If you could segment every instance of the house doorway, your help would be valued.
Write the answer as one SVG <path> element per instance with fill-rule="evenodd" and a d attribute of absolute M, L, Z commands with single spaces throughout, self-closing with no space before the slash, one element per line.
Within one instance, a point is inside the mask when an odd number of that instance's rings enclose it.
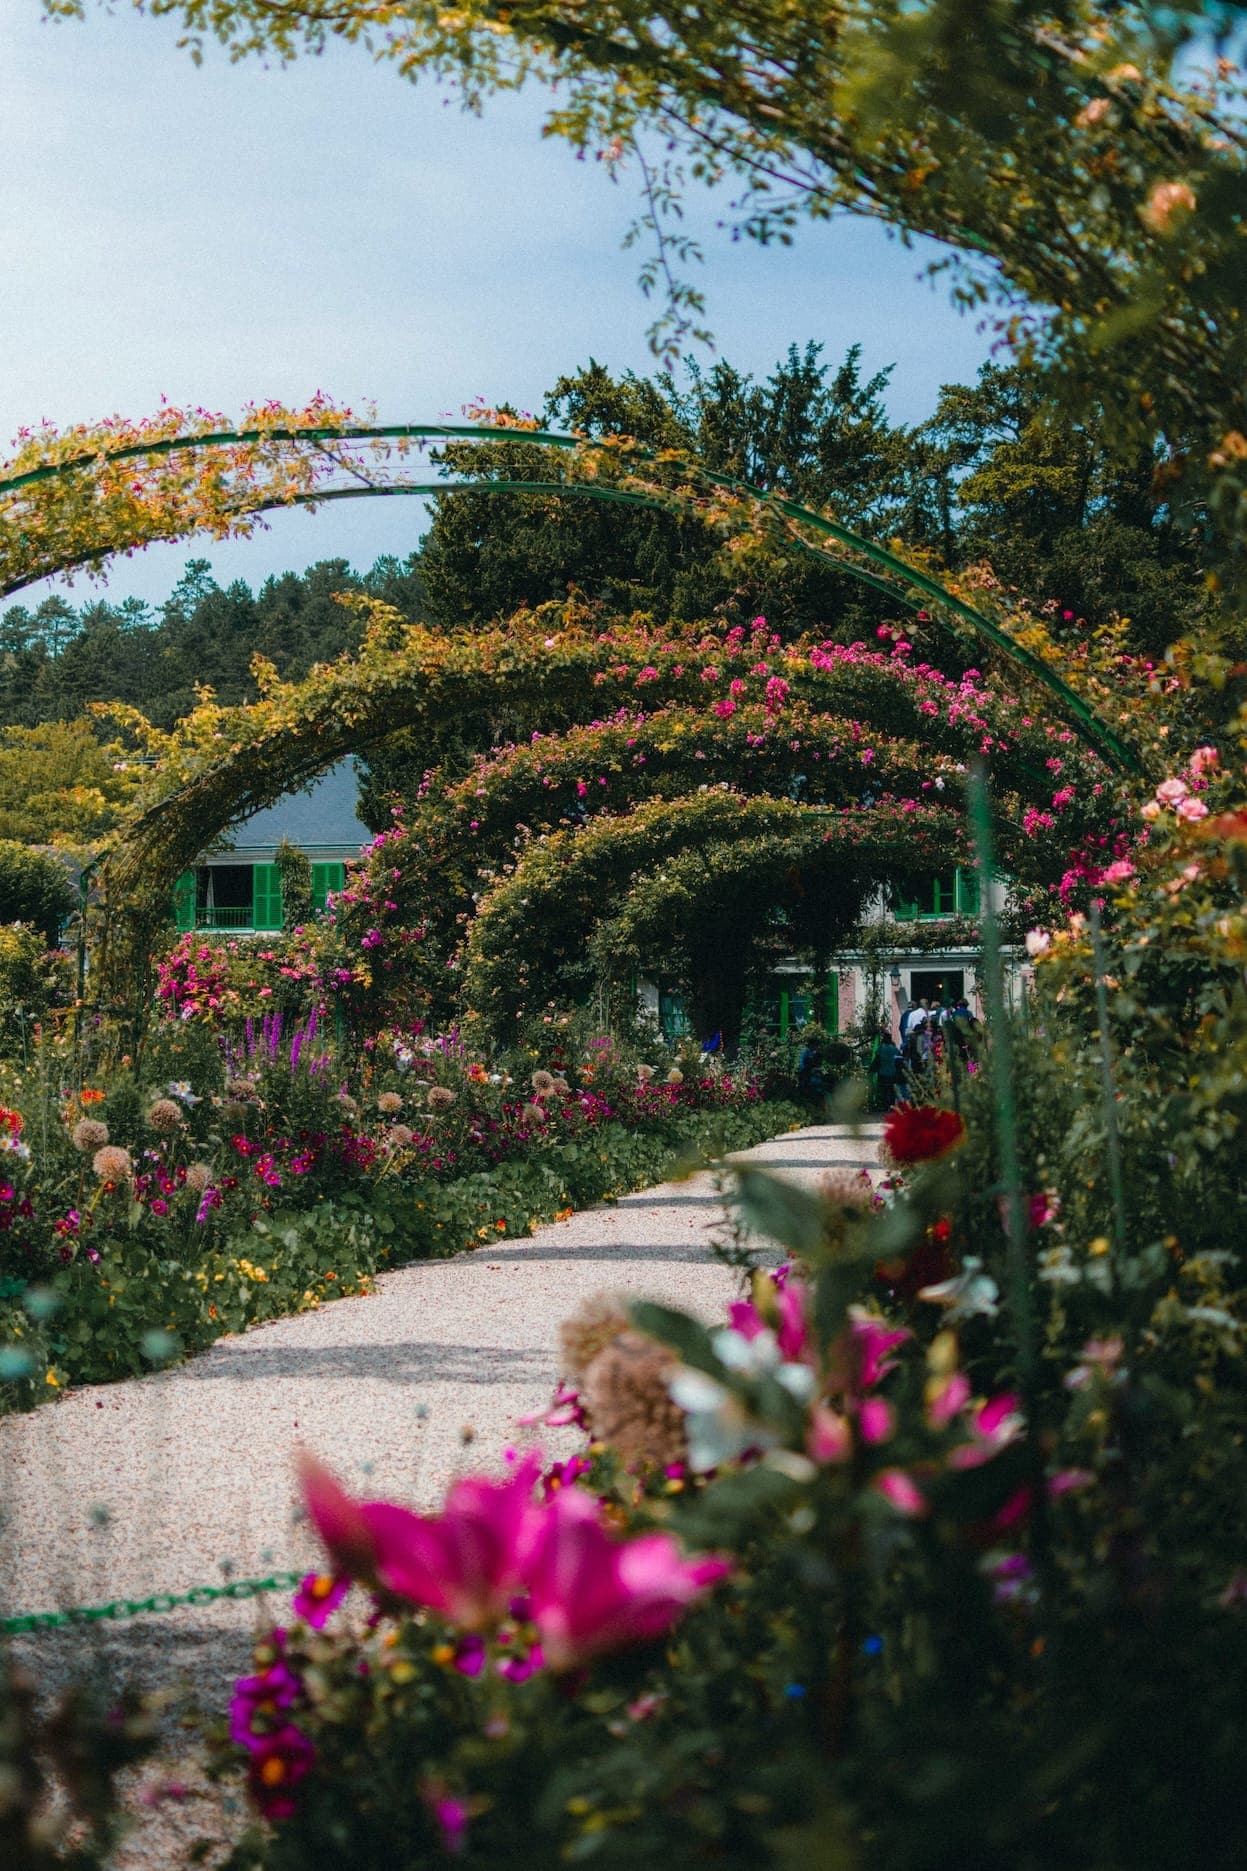
<path fill-rule="evenodd" d="M 930 1003 L 938 1002 L 946 1006 L 954 1003 L 965 993 L 965 970 L 948 968 L 943 970 L 913 970 L 910 974 L 909 995 L 913 1003 L 925 998 Z"/>

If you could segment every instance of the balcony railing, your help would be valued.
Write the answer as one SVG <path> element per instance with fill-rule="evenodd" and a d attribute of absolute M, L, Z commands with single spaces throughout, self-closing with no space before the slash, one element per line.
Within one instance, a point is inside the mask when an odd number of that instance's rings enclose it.
<path fill-rule="evenodd" d="M 254 930 L 254 912 L 252 906 L 197 906 L 195 913 L 195 924 L 196 928 L 247 930 Z"/>

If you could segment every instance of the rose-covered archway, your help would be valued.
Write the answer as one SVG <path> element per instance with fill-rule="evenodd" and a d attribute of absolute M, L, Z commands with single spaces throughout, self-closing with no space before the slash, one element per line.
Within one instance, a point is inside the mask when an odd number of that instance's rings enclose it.
<path fill-rule="evenodd" d="M 104 910 L 98 977 L 115 996 L 144 971 L 175 877 L 223 828 L 401 728 L 421 728 L 436 759 L 443 722 L 481 749 L 478 771 L 436 769 L 403 832 L 405 866 L 374 858 L 342 907 L 347 921 L 390 901 L 406 935 L 422 931 L 421 963 L 369 922 L 376 971 L 422 974 L 443 970 L 431 1004 L 480 993 L 488 931 L 504 926 L 491 872 L 525 864 L 517 845 L 552 835 L 625 847 L 628 821 L 660 801 L 679 817 L 707 786 L 804 815 L 833 811 L 853 817 L 853 838 L 817 836 L 819 874 L 851 845 L 856 854 L 842 899 L 858 903 L 869 875 L 874 883 L 911 870 L 912 831 L 938 791 L 941 826 L 958 804 L 967 760 L 985 757 L 1016 838 L 1011 865 L 1049 881 L 1066 845 L 1113 836 L 1113 776 L 1139 759 L 1110 722 L 1045 659 L 1032 627 L 994 603 L 794 502 L 626 439 L 562 436 L 503 418 L 461 425 L 378 425 L 320 399 L 299 412 L 266 405 L 234 429 L 209 412 L 164 411 L 153 422 L 30 435 L 0 476 L 0 592 L 164 538 L 246 532 L 271 508 L 380 494 L 447 494 L 465 482 L 413 472 L 419 452 L 481 442 L 502 449 L 469 484 L 501 493 L 617 500 L 695 514 L 738 552 L 765 552 L 775 541 L 819 556 L 931 620 L 974 635 L 1005 681 L 970 672 L 953 681 L 913 655 L 900 630 L 882 630 L 890 649 L 807 637 L 785 643 L 759 619 L 752 634 L 704 626 L 660 629 L 635 620 L 611 626 L 574 605 L 524 614 L 491 631 L 453 636 L 413 625 L 372 604 L 361 650 L 288 685 L 262 669 L 258 703 L 224 710 L 208 699 L 168 739 L 143 811 L 106 856 L 98 878 Z M 547 450 L 555 466 L 548 480 L 517 479 L 507 466 L 506 443 Z M 732 865 L 756 877 L 770 873 L 760 848 L 755 864 L 734 838 Z M 616 874 L 624 896 L 650 873 L 642 859 Z M 597 920 L 623 928 L 627 906 L 612 897 Z M 394 891 L 379 900 L 369 881 L 384 862 Z M 577 938 L 602 953 L 600 931 L 585 925 Z M 486 804 L 465 817 L 467 788 Z M 666 928 L 680 893 L 666 894 Z"/>

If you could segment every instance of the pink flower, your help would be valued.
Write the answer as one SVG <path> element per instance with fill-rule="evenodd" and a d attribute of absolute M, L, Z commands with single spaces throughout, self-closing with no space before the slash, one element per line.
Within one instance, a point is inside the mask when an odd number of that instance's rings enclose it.
<path fill-rule="evenodd" d="M 1188 789 L 1184 781 L 1176 777 L 1172 777 L 1159 784 L 1155 792 L 1156 799 L 1164 805 L 1174 806 L 1187 797 Z"/>
<path fill-rule="evenodd" d="M 460 1797 L 452 1795 L 443 1783 L 430 1781 L 421 1789 L 421 1798 L 439 1830 L 442 1850 L 449 1855 L 460 1855 L 466 1847 L 470 1812 L 468 1803 Z"/>
<path fill-rule="evenodd" d="M 852 1433 L 848 1419 L 821 1403 L 815 1403 L 810 1414 L 806 1448 L 810 1459 L 821 1465 L 848 1461 L 852 1451 Z"/>
<path fill-rule="evenodd" d="M 437 1610 L 464 1629 L 473 1629 L 502 1618 L 519 1582 L 518 1549 L 528 1520 L 534 1512 L 532 1494 L 540 1460 L 531 1454 L 501 1483 L 470 1477 L 453 1485 L 441 1515 L 429 1518 L 390 1503 L 354 1503 L 324 1468 L 305 1455 L 302 1462 L 304 1498 L 317 1531 L 341 1572 L 374 1584 L 393 1595 Z"/>
<path fill-rule="evenodd" d="M 1005 1392 L 991 1399 L 969 1415 L 973 1440 L 953 1450 L 949 1456 L 949 1466 L 960 1469 L 979 1467 L 989 1461 L 1022 1433 L 1023 1423 L 1020 1413 L 1020 1399 L 1016 1394 Z"/>
<path fill-rule="evenodd" d="M 331 1613 L 344 1599 L 350 1587 L 350 1579 L 338 1575 L 309 1573 L 303 1580 L 293 1599 L 293 1608 L 297 1616 L 314 1629 L 321 1630 Z"/>
<path fill-rule="evenodd" d="M 304 1449 L 296 1455 L 296 1470 L 306 1511 L 316 1532 L 341 1574 L 371 1584 L 376 1582 L 377 1543 L 365 1508 L 344 1491 L 332 1473 Z"/>
<path fill-rule="evenodd" d="M 933 1395 L 929 1395 L 927 1409 L 928 1420 L 934 1429 L 945 1428 L 970 1400 L 970 1384 L 964 1373 L 960 1371 L 954 1371 Z"/>
<path fill-rule="evenodd" d="M 901 1468 L 891 1468 L 882 1471 L 874 1477 L 872 1486 L 896 1511 L 909 1518 L 920 1518 L 928 1512 L 928 1503 L 910 1476 Z"/>
<path fill-rule="evenodd" d="M 617 1542 L 605 1528 L 599 1503 L 579 1488 L 558 1492 L 530 1523 L 522 1571 L 529 1595 L 530 1615 L 539 1632 L 545 1662 L 553 1671 L 564 1671 L 608 1650 L 657 1637 L 670 1627 L 687 1607 L 730 1571 L 728 1562 L 719 1558 L 684 1559 L 674 1538 L 661 1532 Z"/>
<path fill-rule="evenodd" d="M 1124 882 L 1136 874 L 1134 865 L 1128 860 L 1123 858 L 1115 861 L 1104 870 L 1099 881 L 1108 884 L 1116 884 Z M 1185 810 L 1186 805 L 1201 803 L 1196 801 L 1187 801 L 1178 807 L 1181 816 L 1188 816 Z"/>
<path fill-rule="evenodd" d="M 852 1343 L 858 1360 L 857 1385 L 863 1390 L 872 1389 L 895 1365 L 895 1361 L 888 1356 L 890 1352 L 911 1338 L 912 1334 L 906 1328 L 890 1328 L 881 1320 L 865 1314 L 859 1314 L 851 1320 Z"/>
<path fill-rule="evenodd" d="M 895 1413 L 885 1398 L 875 1396 L 864 1399 L 860 1406 L 858 1419 L 862 1440 L 870 1447 L 889 1441 L 895 1430 Z"/>
<path fill-rule="evenodd" d="M 263 1737 L 252 1752 L 249 1768 L 249 1788 L 262 1814 L 270 1820 L 290 1818 L 297 1809 L 292 1790 L 310 1773 L 315 1760 L 314 1744 L 292 1723 L 271 1734 Z"/>
<path fill-rule="evenodd" d="M 250 1752 L 259 1750 L 272 1733 L 285 1726 L 288 1720 L 287 1711 L 302 1698 L 302 1684 L 283 1659 L 279 1657 L 268 1668 L 253 1676 L 237 1679 L 229 1707 L 229 1733 L 234 1743 Z"/>
<path fill-rule="evenodd" d="M 1208 807 L 1201 799 L 1189 796 L 1179 802 L 1176 809 L 1178 816 L 1184 820 L 1192 822 L 1208 817 Z"/>
<path fill-rule="evenodd" d="M 1215 748 L 1206 745 L 1198 748 L 1192 753 L 1189 764 L 1190 771 L 1197 776 L 1209 771 L 1218 764 L 1219 756 Z"/>

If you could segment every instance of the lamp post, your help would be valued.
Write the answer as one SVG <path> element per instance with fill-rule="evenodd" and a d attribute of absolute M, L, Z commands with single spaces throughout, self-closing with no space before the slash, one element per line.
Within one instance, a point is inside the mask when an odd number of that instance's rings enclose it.
<path fill-rule="evenodd" d="M 889 977 L 892 993 L 892 1025 L 894 1032 L 899 1030 L 901 979 L 901 972 L 898 964 L 894 961 L 889 971 Z"/>

